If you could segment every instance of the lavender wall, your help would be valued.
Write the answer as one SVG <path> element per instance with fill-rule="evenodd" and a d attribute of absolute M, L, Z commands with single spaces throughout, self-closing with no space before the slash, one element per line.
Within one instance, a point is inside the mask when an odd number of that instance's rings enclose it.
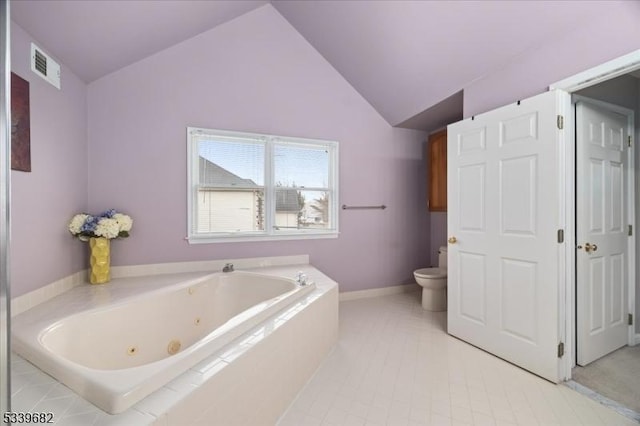
<path fill-rule="evenodd" d="M 464 88 L 463 115 L 469 117 L 546 91 L 550 84 L 640 48 L 640 25 L 636 23 L 640 6 L 640 2 L 611 2 L 608 14 L 600 17 L 598 22 L 586 22 L 562 35 L 558 35 L 544 44 L 526 52 L 496 71 L 476 81 Z M 447 227 L 445 216 L 432 216 L 431 223 L 430 245 L 435 248 L 442 243 L 443 237 L 436 231 Z"/>
<path fill-rule="evenodd" d="M 639 1 L 610 2 L 608 14 L 598 17 L 598 22 L 584 22 L 578 27 L 552 40 L 536 49 L 531 50 L 521 55 L 501 69 L 476 81 L 464 89 L 464 116 L 468 117 L 546 91 L 550 84 L 640 48 L 640 26 L 637 21 L 640 5 Z"/>
<path fill-rule="evenodd" d="M 412 270 L 429 263 L 429 221 L 424 206 L 425 183 L 422 150 L 425 133 L 392 128 L 290 25 L 270 4 L 256 10 L 96 81 L 88 85 L 89 177 L 89 206 L 92 212 L 113 207 L 133 215 L 134 226 L 131 238 L 112 244 L 112 262 L 118 265 L 310 253 L 312 263 L 341 284 L 341 292 L 400 284 L 412 280 Z M 337 239 L 319 240 L 189 245 L 186 241 L 186 126 L 193 126 L 336 140 L 340 142 L 340 202 L 348 204 L 387 204 L 387 211 L 340 211 L 340 235 Z"/>
<path fill-rule="evenodd" d="M 469 117 L 530 96 L 546 91 L 550 84 L 630 52 L 640 49 L 640 26 L 636 20 L 640 9 L 640 2 L 633 1 L 611 3 L 608 14 L 598 17 L 598 22 L 584 22 L 578 27 L 533 50 L 528 51 L 501 69 L 483 78 L 464 88 L 464 116 Z M 614 92 L 629 82 L 629 76 L 608 85 Z M 636 318 L 640 310 L 640 293 L 636 292 Z M 629 92 L 618 97 L 624 102 L 629 100 Z M 584 92 L 592 95 L 602 92 L 597 89 L 592 89 Z M 636 330 L 640 332 L 640 321 L 636 325 Z M 636 286 L 640 283 L 639 275 Z M 432 238 L 431 245 L 435 244 Z"/>
<path fill-rule="evenodd" d="M 62 64 L 62 90 L 56 89 L 31 71 L 29 59 L 32 40 L 47 52 L 46 45 L 32 39 L 21 27 L 12 22 L 11 37 L 12 71 L 29 81 L 30 93 L 31 159 L 32 172 L 11 171 L 12 196 L 11 209 L 12 230 L 11 241 L 11 292 L 14 297 L 38 288 L 76 272 L 84 267 L 86 246 L 72 238 L 66 229 L 66 225 L 73 214 L 87 209 L 86 85 Z"/>

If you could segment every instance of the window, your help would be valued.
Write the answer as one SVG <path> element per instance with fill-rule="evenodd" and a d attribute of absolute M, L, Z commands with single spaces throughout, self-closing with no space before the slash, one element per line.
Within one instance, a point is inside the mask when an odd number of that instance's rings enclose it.
<path fill-rule="evenodd" d="M 338 142 L 195 128 L 189 127 L 187 131 L 188 150 L 188 238 L 190 243 L 336 237 L 338 232 L 338 192 L 337 188 L 338 154 Z"/>

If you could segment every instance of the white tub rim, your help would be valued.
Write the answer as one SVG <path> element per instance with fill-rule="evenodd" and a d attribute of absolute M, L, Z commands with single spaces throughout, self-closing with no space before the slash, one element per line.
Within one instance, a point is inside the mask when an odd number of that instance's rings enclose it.
<path fill-rule="evenodd" d="M 62 383 L 69 382 L 68 386 L 73 389 L 82 387 L 97 393 L 115 393 L 122 394 L 127 391 L 119 401 L 108 406 L 94 401 L 90 401 L 108 413 L 118 413 L 130 406 L 125 400 L 136 398 L 143 384 L 148 382 L 137 381 L 133 388 L 126 383 L 121 386 L 119 380 L 106 381 L 102 378 L 129 378 L 134 369 L 140 376 L 151 375 L 153 382 L 162 382 L 156 389 L 160 388 L 167 382 L 155 375 L 159 371 L 170 371 L 174 379 L 191 367 L 186 368 L 178 362 L 166 363 L 166 358 L 130 368 L 108 370 L 92 368 L 75 362 L 46 348 L 41 341 L 42 333 L 63 320 L 79 315 L 116 307 L 125 304 L 134 303 L 139 299 L 145 299 L 153 295 L 160 295 L 166 292 L 174 292 L 202 282 L 223 272 L 215 272 L 187 279 L 183 282 L 172 283 L 159 288 L 143 288 L 139 294 L 122 296 L 117 300 L 111 300 L 99 305 L 69 313 L 56 313 L 46 318 L 39 318 L 21 325 L 23 333 L 31 337 L 22 342 L 15 339 L 15 349 L 21 346 L 28 347 L 24 352 L 29 352 L 32 362 L 29 357 L 22 355 L 26 360 L 30 361 L 43 370 L 51 369 L 56 370 L 61 378 L 56 380 Z M 241 270 L 232 272 L 241 275 L 274 278 L 294 283 L 295 288 L 267 301 L 261 302 L 239 313 L 184 350 L 170 357 L 175 359 L 179 354 L 181 358 L 192 356 L 196 359 L 192 366 L 227 348 L 233 342 L 280 312 L 301 303 L 306 303 L 307 297 L 317 288 L 314 283 L 301 287 L 296 285 L 293 279 L 277 274 Z M 240 316 L 268 302 L 274 306 L 292 292 L 298 292 L 299 296 L 270 312 L 261 311 L 257 316 L 261 318 L 249 326 L 243 327 Z M 224 342 L 215 349 L 197 353 L 198 346 L 204 346 L 214 338 L 213 334 L 222 334 Z M 75 370 L 87 373 L 83 376 L 75 377 L 70 373 Z M 30 347 L 35 340 L 39 350 L 34 350 Z M 242 331 L 235 330 L 235 323 L 241 324 Z M 233 333 L 222 332 L 227 330 L 231 329 Z M 44 323 L 49 324 L 43 328 Z"/>

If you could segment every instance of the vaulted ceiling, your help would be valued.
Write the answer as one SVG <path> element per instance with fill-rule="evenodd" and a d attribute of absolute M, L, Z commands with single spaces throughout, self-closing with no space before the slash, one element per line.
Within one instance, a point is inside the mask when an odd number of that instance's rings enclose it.
<path fill-rule="evenodd" d="M 527 51 L 550 42 L 559 35 L 596 18 L 612 7 L 619 7 L 625 1 L 362 1 L 301 1 L 275 0 L 271 1 L 141 0 L 116 1 L 110 0 L 20 0 L 11 2 L 11 18 L 87 83 L 166 48 L 269 3 L 317 50 L 391 125 L 425 130 L 462 113 L 462 92 L 467 85 L 504 66 Z"/>

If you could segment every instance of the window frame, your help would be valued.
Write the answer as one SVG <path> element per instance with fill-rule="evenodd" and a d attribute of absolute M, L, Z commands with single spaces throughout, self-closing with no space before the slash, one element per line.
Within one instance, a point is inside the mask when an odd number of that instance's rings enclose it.
<path fill-rule="evenodd" d="M 338 186 L 339 154 L 339 145 L 337 141 L 293 137 L 234 131 L 193 127 L 187 127 L 187 241 L 191 244 L 200 244 L 226 242 L 268 241 L 337 238 L 339 234 L 339 190 Z M 207 136 L 238 140 L 238 142 L 264 144 L 264 231 L 233 231 L 202 233 L 197 231 L 197 204 L 195 200 L 200 186 L 199 179 L 199 155 L 198 144 L 203 136 Z M 327 191 L 330 195 L 330 204 L 329 213 L 331 228 L 325 229 L 277 229 L 275 204 L 276 200 L 276 189 L 275 174 L 275 163 L 274 148 L 276 144 L 283 145 L 327 149 L 329 156 L 328 184 L 326 188 L 295 188 L 310 191 Z M 291 187 L 281 187 L 286 189 Z"/>

